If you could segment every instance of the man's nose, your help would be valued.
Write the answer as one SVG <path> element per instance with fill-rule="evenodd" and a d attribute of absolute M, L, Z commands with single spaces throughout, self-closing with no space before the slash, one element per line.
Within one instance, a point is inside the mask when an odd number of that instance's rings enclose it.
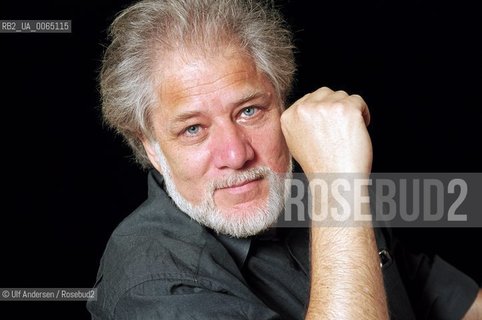
<path fill-rule="evenodd" d="M 215 166 L 219 169 L 223 169 L 228 168 L 237 170 L 238 169 L 242 169 L 250 160 L 254 159 L 255 154 L 249 138 L 243 128 L 234 123 L 230 123 L 230 124 L 217 128 L 213 134 L 212 143 L 212 149 Z"/>

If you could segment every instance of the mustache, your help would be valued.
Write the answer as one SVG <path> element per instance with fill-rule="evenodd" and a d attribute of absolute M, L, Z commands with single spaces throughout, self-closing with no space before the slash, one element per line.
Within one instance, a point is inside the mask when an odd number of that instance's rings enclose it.
<path fill-rule="evenodd" d="M 220 178 L 214 180 L 209 183 L 208 190 L 212 193 L 217 189 L 233 187 L 234 186 L 247 182 L 264 178 L 268 176 L 272 171 L 270 168 L 263 166 L 262 167 L 258 167 L 245 170 L 245 171 L 233 173 L 227 176 Z"/>

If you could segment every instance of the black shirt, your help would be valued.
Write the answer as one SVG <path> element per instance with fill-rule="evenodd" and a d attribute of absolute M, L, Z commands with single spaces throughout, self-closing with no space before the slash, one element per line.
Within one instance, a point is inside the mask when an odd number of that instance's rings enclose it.
<path fill-rule="evenodd" d="M 94 319 L 245 319 L 303 319 L 308 301 L 309 283 L 309 245 L 308 230 L 303 228 L 276 228 L 254 237 L 239 239 L 217 234 L 199 224 L 178 209 L 162 188 L 163 180 L 160 174 L 153 170 L 148 175 L 149 198 L 119 225 L 110 238 L 101 261 L 96 284 L 98 289 L 96 301 L 89 301 L 87 307 Z M 385 230 L 375 229 L 379 248 L 389 253 L 383 268 L 384 280 L 392 319 L 431 319 L 459 319 L 474 301 L 478 288 L 475 282 L 439 258 L 410 254 L 387 234 Z"/>

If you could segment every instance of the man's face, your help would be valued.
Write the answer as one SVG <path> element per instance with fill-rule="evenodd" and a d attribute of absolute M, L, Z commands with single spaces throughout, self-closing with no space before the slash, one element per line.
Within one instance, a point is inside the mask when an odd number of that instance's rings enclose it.
<path fill-rule="evenodd" d="M 165 67 L 162 72 L 163 80 L 159 90 L 161 104 L 152 114 L 155 137 L 161 149 L 153 153 L 153 147 L 144 142 L 153 163 L 166 179 L 170 179 L 179 195 L 192 206 L 201 206 L 208 203 L 216 209 L 223 219 L 238 221 L 257 219 L 254 215 L 261 215 L 258 209 L 267 207 L 268 198 L 273 197 L 273 188 L 274 180 L 269 177 L 269 172 L 285 174 L 290 168 L 290 156 L 280 126 L 281 105 L 268 78 L 257 70 L 253 62 L 247 56 L 230 49 L 224 49 L 214 56 L 192 56 L 187 58 L 173 55 L 170 65 Z M 283 199 L 283 187 L 276 192 Z M 277 208 L 276 216 L 282 208 Z"/>

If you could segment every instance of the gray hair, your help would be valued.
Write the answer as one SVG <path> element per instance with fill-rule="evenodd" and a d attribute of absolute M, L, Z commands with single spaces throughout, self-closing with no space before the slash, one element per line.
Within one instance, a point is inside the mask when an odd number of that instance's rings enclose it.
<path fill-rule="evenodd" d="M 160 105 L 157 89 L 162 81 L 158 72 L 159 66 L 168 66 L 170 61 L 163 61 L 162 53 L 175 52 L 188 52 L 193 49 L 199 52 L 206 52 L 217 45 L 235 45 L 252 57 L 257 68 L 263 72 L 271 81 L 281 103 L 285 101 L 291 89 L 295 66 L 291 33 L 287 27 L 279 12 L 271 5 L 253 0 L 144 0 L 132 5 L 120 12 L 111 25 L 109 32 L 111 43 L 106 49 L 100 75 L 100 87 L 102 99 L 102 111 L 105 122 L 123 136 L 133 150 L 137 161 L 144 167 L 149 167 L 150 163 L 140 140 L 141 136 L 152 137 L 151 110 Z"/>

